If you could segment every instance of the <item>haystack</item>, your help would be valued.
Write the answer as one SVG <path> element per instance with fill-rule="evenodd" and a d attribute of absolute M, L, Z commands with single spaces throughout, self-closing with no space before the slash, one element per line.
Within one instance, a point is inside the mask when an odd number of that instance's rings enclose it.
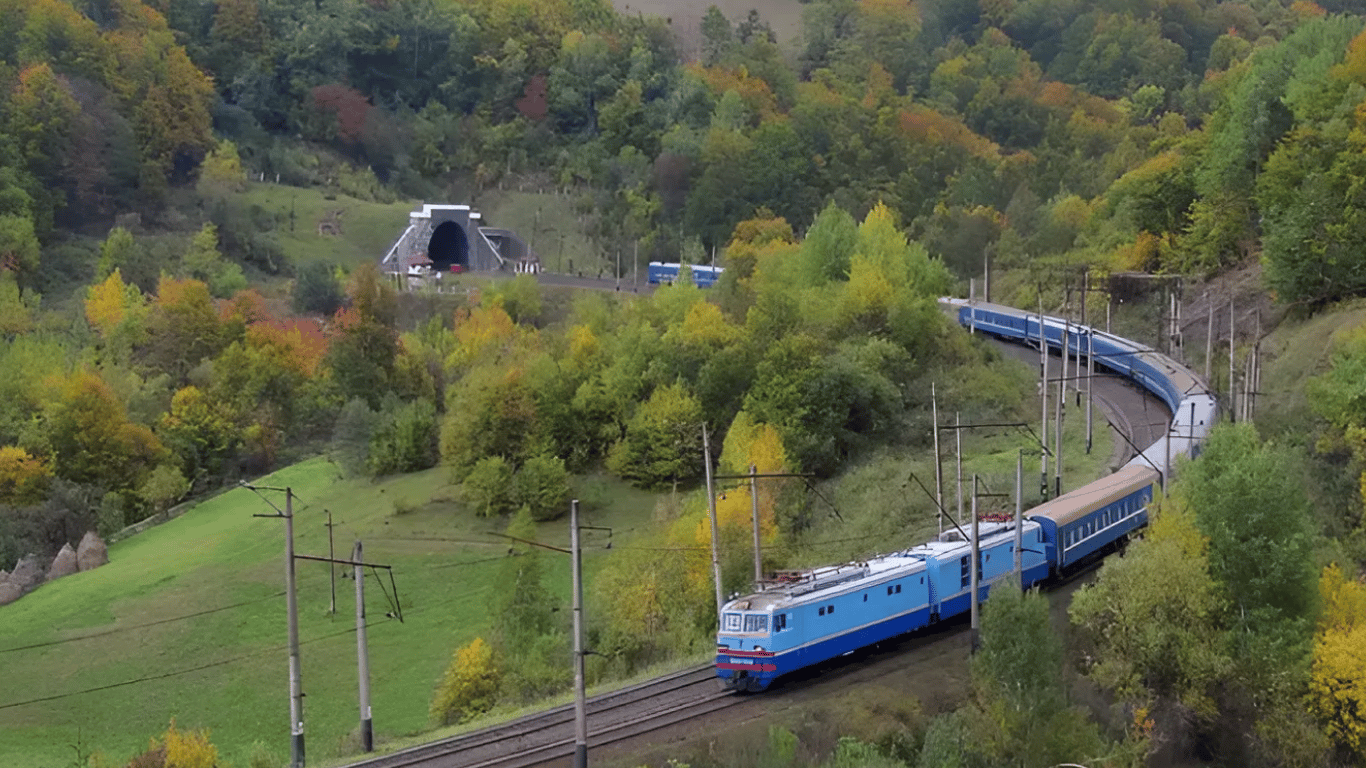
<path fill-rule="evenodd" d="M 76 553 L 79 571 L 86 571 L 108 563 L 108 549 L 104 541 L 94 531 L 89 531 L 83 537 L 78 546 Z"/>
<path fill-rule="evenodd" d="M 46 581 L 52 581 L 76 573 L 79 569 L 75 550 L 67 542 L 53 560 L 51 565 L 47 572 Z"/>

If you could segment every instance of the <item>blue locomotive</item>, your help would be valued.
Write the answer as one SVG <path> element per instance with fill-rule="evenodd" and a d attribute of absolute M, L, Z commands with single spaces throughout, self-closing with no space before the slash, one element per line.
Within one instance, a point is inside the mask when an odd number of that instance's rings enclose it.
<path fill-rule="evenodd" d="M 1125 376 L 1163 400 L 1174 414 L 1166 435 L 1114 473 L 1027 511 L 1017 531 L 1014 521 L 979 523 L 979 596 L 986 600 L 994 584 L 1015 573 L 1016 547 L 1020 548 L 1020 583 L 1027 588 L 1110 551 L 1147 523 L 1148 506 L 1178 456 L 1194 456 L 1217 416 L 1217 403 L 1205 383 L 1186 367 L 1142 344 L 1050 317 L 985 303 L 946 298 L 940 302 L 963 326 L 1010 341 L 1048 349 L 1083 361 L 1089 353 L 1097 365 Z M 728 689 L 762 692 L 779 676 L 970 611 L 970 542 L 963 532 L 951 529 L 928 543 L 854 563 L 779 574 L 755 593 L 732 599 L 722 607 L 716 662 L 717 676 Z"/>

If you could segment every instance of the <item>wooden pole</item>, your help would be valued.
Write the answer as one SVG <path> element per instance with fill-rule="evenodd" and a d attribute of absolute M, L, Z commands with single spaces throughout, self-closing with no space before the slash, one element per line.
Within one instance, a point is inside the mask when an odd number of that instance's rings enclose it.
<path fill-rule="evenodd" d="M 934 426 L 933 431 L 933 445 L 935 457 L 936 511 L 936 515 L 938 523 L 938 533 L 943 534 L 943 488 L 942 463 L 940 445 L 940 429 L 938 425 L 937 404 L 937 397 L 934 383 L 932 383 L 932 417 Z"/>
<path fill-rule="evenodd" d="M 979 582 L 980 578 L 979 569 L 980 550 L 979 545 L 979 516 L 977 511 L 978 493 L 978 475 L 973 475 L 972 519 L 970 581 L 971 595 L 971 646 L 973 654 L 980 648 L 980 637 Z"/>
<path fill-rule="evenodd" d="M 759 504 L 757 494 L 757 468 L 755 464 L 750 464 L 750 487 L 752 503 L 754 568 L 756 589 L 762 581 L 761 546 L 759 511 Z"/>

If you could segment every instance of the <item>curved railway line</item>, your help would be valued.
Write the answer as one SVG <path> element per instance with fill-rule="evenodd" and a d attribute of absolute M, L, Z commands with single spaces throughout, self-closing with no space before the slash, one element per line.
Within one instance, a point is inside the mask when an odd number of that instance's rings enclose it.
<path fill-rule="evenodd" d="M 767 716 L 775 710 L 795 705 L 796 700 L 829 695 L 832 690 L 909 676 L 920 682 L 954 675 L 953 666 L 967 643 L 966 620 L 961 618 L 792 674 L 763 696 L 747 696 L 720 690 L 712 662 L 593 697 L 587 703 L 589 746 L 594 753 L 618 756 L 686 738 L 698 730 L 717 727 L 716 713 L 734 708 L 726 722 L 740 722 Z M 574 748 L 574 706 L 568 704 L 460 735 L 348 764 L 348 768 L 523 768 L 571 765 Z M 1138 445 L 1146 445 L 1165 433 L 1170 416 L 1161 401 L 1117 375 L 1096 373 L 1094 394 L 1097 407 L 1096 444 L 1103 447 L 1106 418 Z M 1037 364 L 1037 352 L 1000 341 L 1000 348 L 1025 364 Z M 1125 441 L 1113 436 L 1112 465 L 1122 465 L 1134 452 Z M 1061 590 L 1069 595 L 1080 577 L 1076 574 Z M 944 688 L 928 684 L 929 691 Z"/>

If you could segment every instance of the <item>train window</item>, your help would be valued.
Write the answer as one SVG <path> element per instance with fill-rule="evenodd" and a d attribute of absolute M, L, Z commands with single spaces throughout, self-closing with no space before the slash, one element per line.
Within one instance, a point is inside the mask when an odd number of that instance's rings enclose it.
<path fill-rule="evenodd" d="M 787 629 L 787 614 L 778 614 L 774 616 L 773 627 L 774 633 L 783 631 Z"/>
<path fill-rule="evenodd" d="M 762 614 L 746 614 L 744 617 L 745 632 L 763 632 L 767 631 L 767 616 Z"/>
<path fill-rule="evenodd" d="M 737 613 L 725 613 L 725 631 L 733 632 L 737 632 L 741 630 L 741 614 Z"/>
<path fill-rule="evenodd" d="M 920 577 L 920 584 L 923 585 L 924 583 L 924 576 Z"/>
<path fill-rule="evenodd" d="M 863 594 L 863 602 L 867 602 L 868 597 L 867 593 Z"/>
<path fill-rule="evenodd" d="M 888 585 L 887 590 L 887 594 L 892 596 L 893 592 L 893 587 Z"/>
<path fill-rule="evenodd" d="M 835 611 L 835 607 L 832 603 L 832 605 L 827 606 L 827 614 L 833 614 Z"/>
<path fill-rule="evenodd" d="M 895 591 L 898 595 L 902 590 L 902 586 L 898 583 L 895 587 Z"/>
<path fill-rule="evenodd" d="M 826 611 L 825 607 L 821 606 L 818 610 L 818 615 L 823 616 L 825 615 Z"/>
<path fill-rule="evenodd" d="M 965 587 L 969 586 L 970 579 L 969 572 L 969 565 L 967 556 L 960 558 L 960 576 L 961 586 Z"/>

